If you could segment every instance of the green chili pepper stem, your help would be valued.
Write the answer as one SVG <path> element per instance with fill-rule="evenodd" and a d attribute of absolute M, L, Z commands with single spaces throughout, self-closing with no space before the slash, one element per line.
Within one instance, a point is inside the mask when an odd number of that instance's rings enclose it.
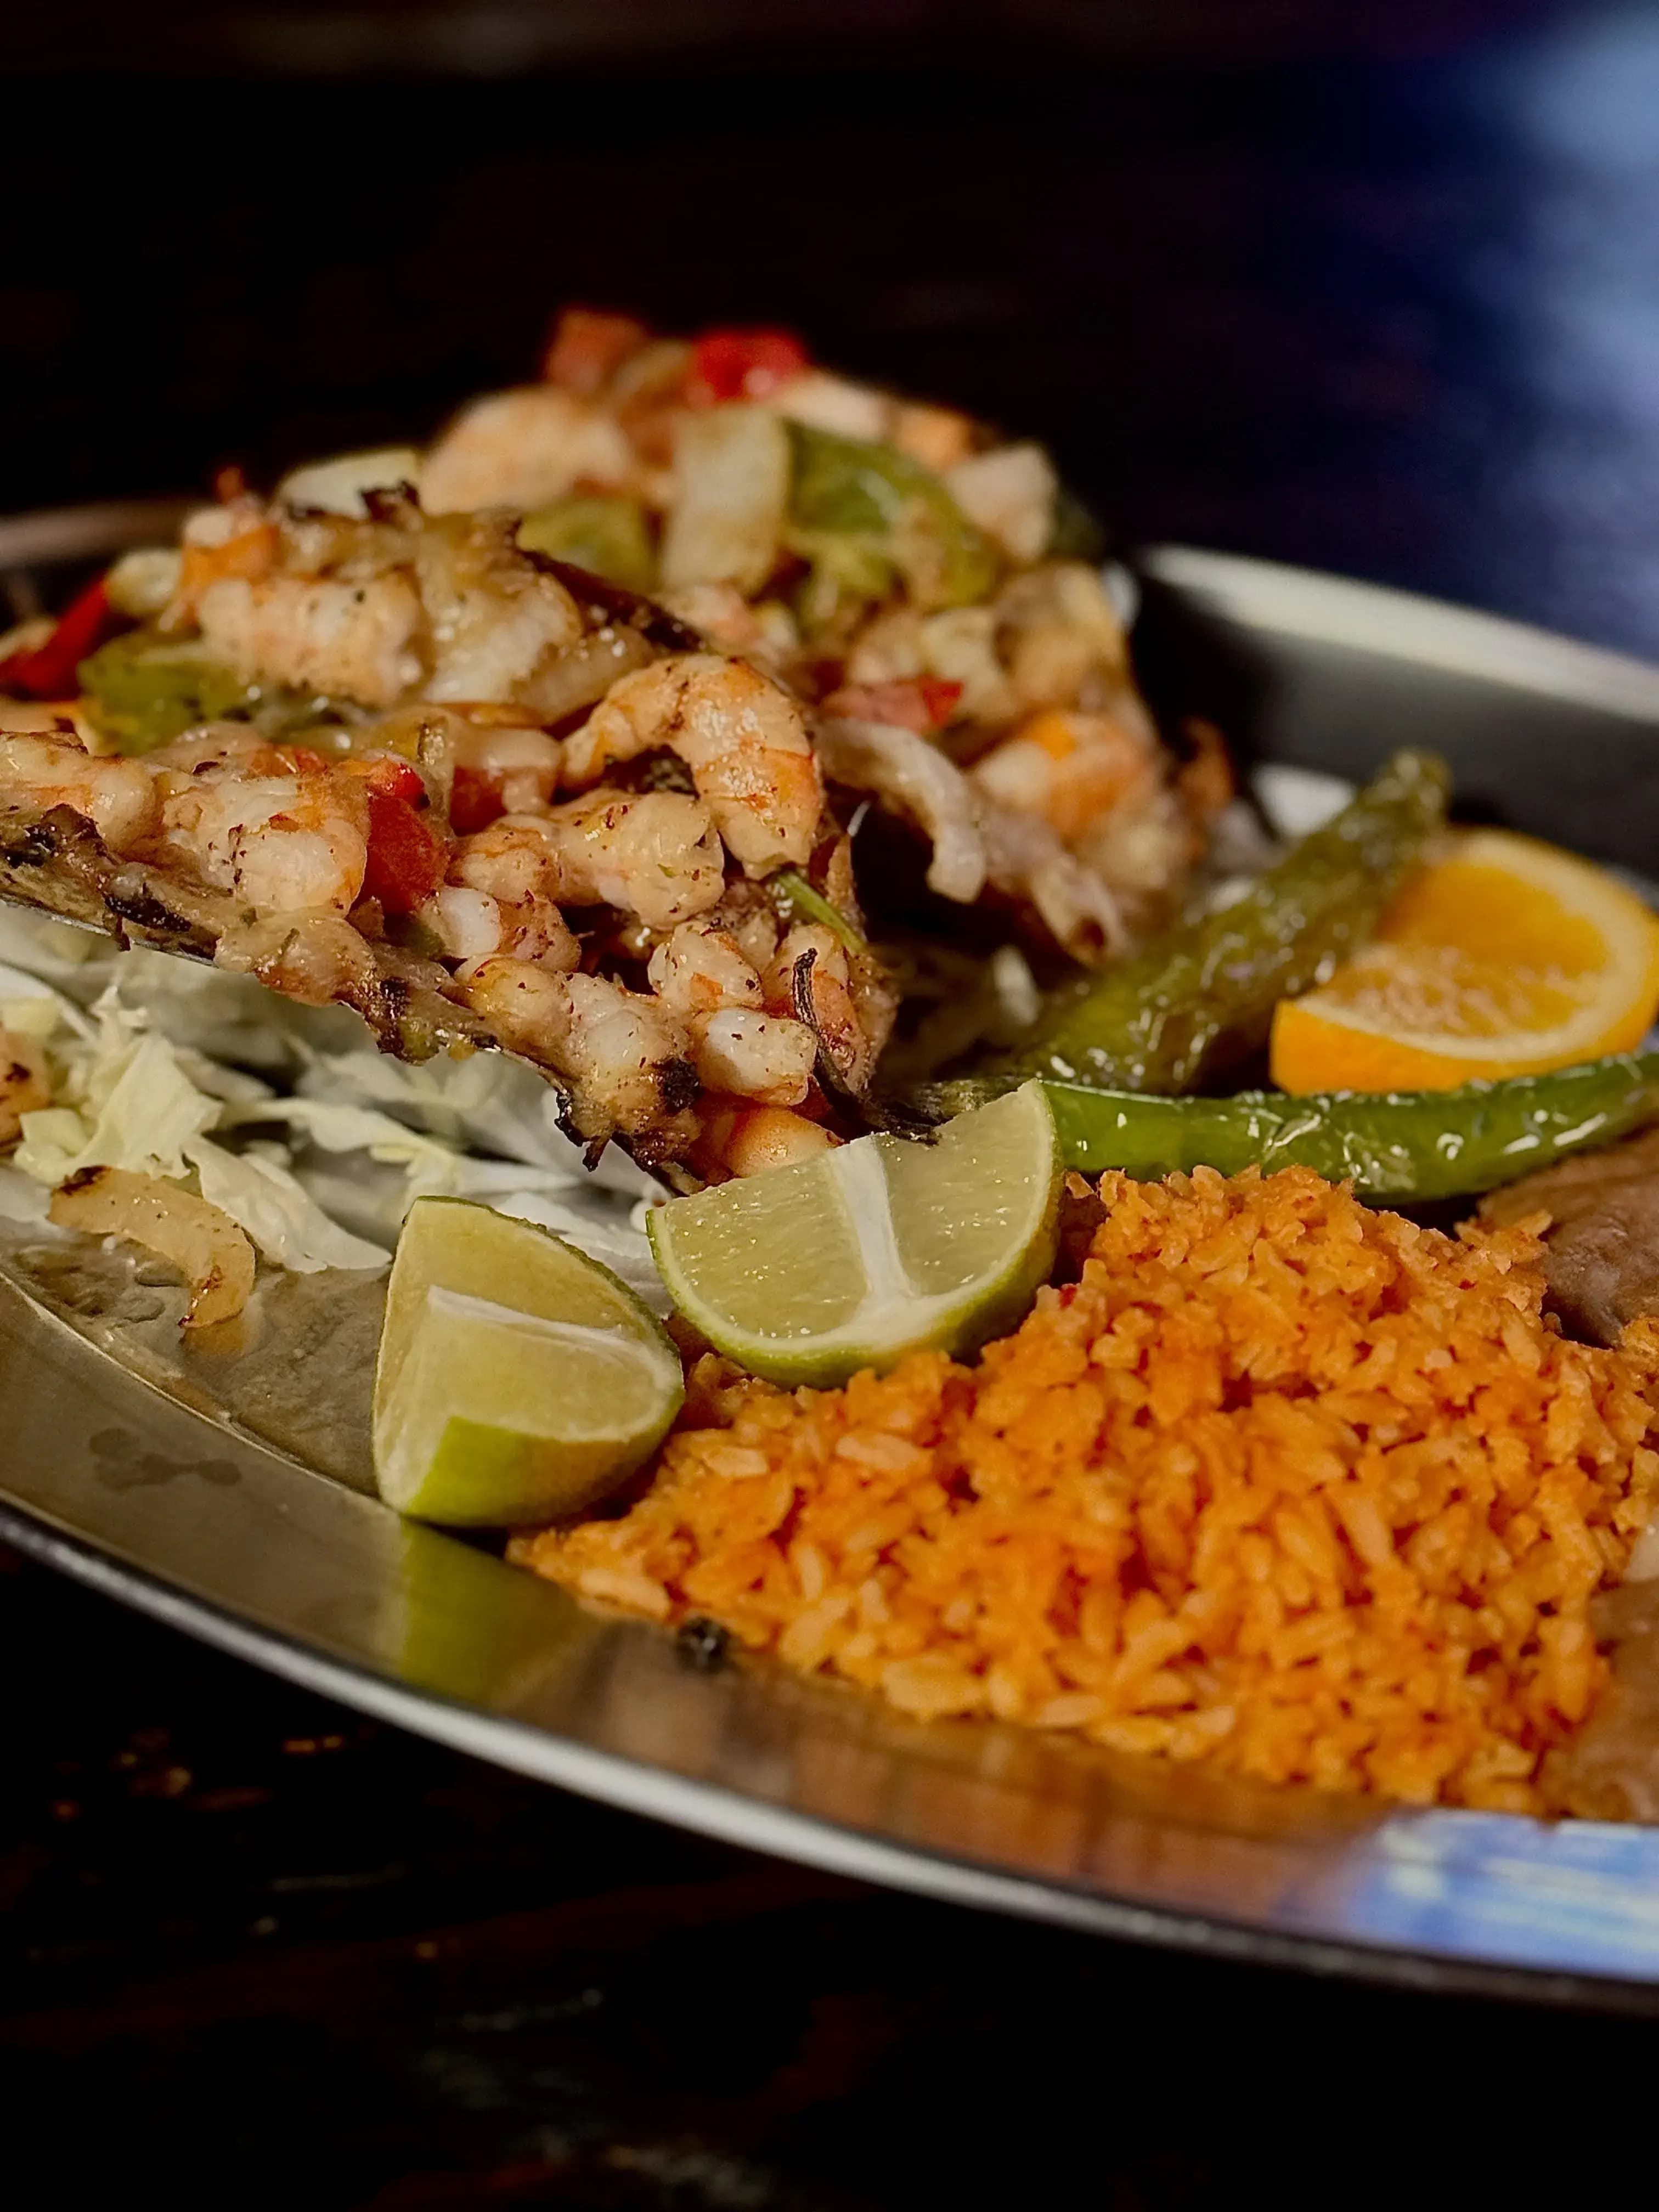
<path fill-rule="evenodd" d="M 1055 1120 L 1063 1164 L 1091 1175 L 1116 1168 L 1141 1181 L 1202 1165 L 1231 1175 L 1254 1164 L 1266 1171 L 1304 1165 L 1333 1182 L 1352 1181 L 1363 1197 L 1416 1201 L 1461 1197 L 1494 1188 L 1578 1152 L 1601 1146 L 1659 1121 L 1659 1051 L 1613 1057 L 1548 1074 L 1468 1085 L 1453 1091 L 1372 1095 L 1346 1093 L 1297 1097 L 1253 1092 L 1225 1099 L 1159 1097 L 1048 1081 L 1043 1087 Z"/>
<path fill-rule="evenodd" d="M 1111 1090 L 1171 1094 L 1189 1091 L 1266 1042 L 1275 1005 L 1319 983 L 1369 936 L 1382 908 L 1443 822 L 1448 773 L 1434 755 L 1402 750 L 1329 823 L 1304 839 L 1231 906 L 1164 934 L 1134 958 L 1084 978 L 1054 994 L 1029 1037 L 1012 1050 L 959 1079 L 933 1087 L 923 1103 L 948 1115 L 1012 1089 L 1034 1075 Z"/>

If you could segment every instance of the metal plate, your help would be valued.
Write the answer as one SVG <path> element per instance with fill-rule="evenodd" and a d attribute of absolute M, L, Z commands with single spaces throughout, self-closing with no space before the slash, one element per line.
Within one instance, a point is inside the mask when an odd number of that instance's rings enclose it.
<path fill-rule="evenodd" d="M 872 1699 L 748 1662 L 701 1674 L 651 1627 L 600 1617 L 473 1547 L 401 1522 L 362 1492 L 364 1407 L 336 1384 L 328 1345 L 373 1340 L 374 1293 L 358 1280 L 274 1283 L 232 1357 L 179 1356 L 167 1291 L 14 1228 L 0 1256 L 0 1532 L 22 1549 L 163 1620 L 295 1681 L 476 1755 L 647 1815 L 869 1880 L 1102 1932 L 1427 1986 L 1659 2009 L 1659 1829 L 1445 1812 L 1410 1812 L 1238 1784 L 988 1724 L 911 1724 Z M 1628 865 L 1649 860 L 1659 827 L 1659 671 L 1479 616 L 1235 558 L 1169 549 L 1148 557 L 1137 646 L 1162 708 L 1211 714 L 1260 755 L 1352 773 L 1404 738 L 1440 746 L 1483 809 Z M 39 565 L 43 541 L 76 559 L 93 548 L 70 527 L 54 540 L 37 519 L 0 527 L 0 574 Z M 146 532 L 124 515 L 124 543 Z"/>

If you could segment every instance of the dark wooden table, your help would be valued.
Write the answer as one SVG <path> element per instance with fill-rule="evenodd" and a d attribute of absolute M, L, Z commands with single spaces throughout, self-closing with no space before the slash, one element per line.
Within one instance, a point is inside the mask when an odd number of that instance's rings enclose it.
<path fill-rule="evenodd" d="M 42 79 L 14 100 L 1 155 L 19 219 L 0 274 L 0 505 L 176 488 L 233 456 L 263 472 L 320 447 L 422 430 L 469 387 L 524 373 L 555 300 L 612 300 L 672 323 L 740 316 L 798 322 L 826 355 L 1032 427 L 1130 541 L 1176 536 L 1382 577 L 1659 653 L 1659 24 L 1577 9 L 1547 27 L 1314 60 L 978 57 L 956 69 L 822 64 L 812 75 L 622 69 L 465 85 Z M 173 2206 L 902 2208 L 1092 2203 L 1115 2209 L 1542 2201 L 1589 2185 L 1647 2109 L 1659 2043 L 1654 2026 L 1426 1999 L 1140 1952 L 886 1895 L 676 1836 L 365 1724 L 11 1560 L 0 1580 L 7 1756 L 0 1802 L 7 2143 L 20 2205 L 100 2203 L 141 2185 Z"/>

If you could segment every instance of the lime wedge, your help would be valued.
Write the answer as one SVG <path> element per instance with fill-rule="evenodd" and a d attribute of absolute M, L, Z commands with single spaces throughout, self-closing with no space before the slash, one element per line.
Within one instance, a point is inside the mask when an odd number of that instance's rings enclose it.
<path fill-rule="evenodd" d="M 948 1124 L 933 1146 L 877 1135 L 658 1207 L 648 1218 L 656 1264 L 678 1308 L 712 1343 L 759 1376 L 787 1384 L 832 1385 L 866 1366 L 885 1370 L 908 1352 L 930 1346 L 963 1352 L 1016 1322 L 1054 1263 L 1060 1177 L 1054 1122 L 1040 1086 L 1030 1085 Z"/>
<path fill-rule="evenodd" d="M 659 1442 L 684 1399 L 681 1360 L 664 1329 L 637 1297 L 606 1269 L 544 1230 L 461 1200 L 428 1198 L 416 1201 L 404 1225 L 390 1279 L 374 1392 L 374 1459 L 381 1495 L 404 1514 L 453 1525 L 514 1526 L 544 1521 L 585 1507 L 639 1466 Z"/>

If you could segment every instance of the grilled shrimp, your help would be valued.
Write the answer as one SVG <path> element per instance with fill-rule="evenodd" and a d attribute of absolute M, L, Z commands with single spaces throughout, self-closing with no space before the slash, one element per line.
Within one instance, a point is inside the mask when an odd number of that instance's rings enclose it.
<path fill-rule="evenodd" d="M 162 808 L 165 842 L 184 855 L 209 884 L 234 891 L 261 914 L 314 910 L 349 911 L 362 891 L 368 858 L 368 811 L 364 786 L 355 779 L 319 772 L 283 775 L 218 775 L 210 770 L 185 777 L 167 775 Z"/>
<path fill-rule="evenodd" d="M 163 628 L 178 629 L 196 620 L 201 595 L 216 582 L 232 580 L 255 580 L 266 577 L 278 563 L 282 548 L 281 533 L 259 500 L 247 495 L 200 510 L 187 520 L 182 532 L 179 568 L 173 593 L 161 617 Z"/>
<path fill-rule="evenodd" d="M 49 1107 L 51 1096 L 43 1054 L 35 1041 L 0 1026 L 0 1145 L 10 1145 L 21 1133 L 21 1115 Z"/>
<path fill-rule="evenodd" d="M 356 581 L 303 575 L 274 574 L 255 580 L 233 576 L 213 581 L 199 594 L 195 609 L 206 642 L 246 680 L 270 679 L 298 690 L 349 698 L 373 708 L 391 708 L 420 684 L 424 668 L 417 646 L 422 623 L 422 604 L 408 578 L 395 572 Z"/>
<path fill-rule="evenodd" d="M 132 759 L 90 756 L 66 727 L 50 732 L 0 734 L 0 798 L 44 808 L 64 804 L 90 820 L 107 849 L 123 858 L 137 854 L 151 841 L 161 823 L 160 797 L 155 779 L 145 764 Z"/>
<path fill-rule="evenodd" d="M 447 428 L 428 455 L 420 474 L 421 501 L 427 514 L 439 515 L 500 507 L 526 510 L 550 503 L 582 484 L 605 489 L 628 489 L 637 470 L 633 448 L 614 416 L 551 384 L 490 394 L 471 405 Z"/>
<path fill-rule="evenodd" d="M 222 768 L 252 775 L 287 775 L 295 773 L 293 762 L 261 733 L 246 723 L 226 720 L 202 724 L 147 753 L 144 765 L 157 772 L 173 771 L 179 775 L 194 775 Z M 174 775 L 162 774 L 163 791 L 173 788 Z"/>
<path fill-rule="evenodd" d="M 671 1154 L 691 1133 L 690 1108 L 698 1091 L 698 1080 L 688 1058 L 689 1039 L 682 1025 L 656 1000 L 630 994 L 620 985 L 598 976 L 558 974 L 542 965 L 507 957 L 487 958 L 464 981 L 465 1000 L 490 1024 L 502 1043 L 561 1075 L 573 1088 L 573 1115 L 582 1134 L 607 1133 L 611 1127 L 635 1139 L 642 1154 Z"/>
<path fill-rule="evenodd" d="M 693 1064 L 702 1084 L 711 1091 L 768 1105 L 787 1107 L 798 1105 L 808 1097 L 817 1048 L 813 1031 L 800 1021 L 744 1007 L 731 1007 L 694 1017 L 690 1024 Z"/>
<path fill-rule="evenodd" d="M 1117 808 L 1141 805 L 1160 783 L 1159 763 L 1150 744 L 1139 733 L 1105 716 L 1048 710 L 1034 716 L 975 764 L 969 775 L 980 791 L 1000 805 L 1045 820 L 1067 844 L 1074 843 L 1103 816 Z"/>
<path fill-rule="evenodd" d="M 500 726 L 469 728 L 459 746 L 459 763 L 483 781 L 500 801 L 504 813 L 534 812 L 550 805 L 557 787 L 562 750 L 558 741 L 539 728 Z"/>
<path fill-rule="evenodd" d="M 762 1008 L 764 1002 L 761 977 L 732 936 L 702 921 L 689 921 L 680 925 L 652 951 L 647 973 L 653 992 L 674 1012 L 687 1018 L 727 1007 Z"/>
<path fill-rule="evenodd" d="M 453 883 L 441 887 L 417 911 L 446 956 L 466 965 L 501 953 L 564 972 L 580 964 L 581 947 L 555 905 L 545 902 L 519 905 L 499 901 L 484 892 Z"/>
<path fill-rule="evenodd" d="M 804 980 L 818 1036 L 844 1079 L 854 1089 L 861 1089 L 869 1077 L 875 1056 L 876 1041 L 868 1036 L 854 994 L 848 955 L 833 932 L 821 924 L 807 923 L 790 928 L 762 978 L 766 1006 L 779 1011 L 799 1012 L 798 994 Z M 810 957 L 811 963 L 801 980 L 800 963 Z"/>
<path fill-rule="evenodd" d="M 781 1008 L 768 1012 L 761 978 L 729 935 L 693 921 L 682 925 L 653 952 L 647 974 L 660 1001 L 686 1022 L 692 1042 L 692 1061 L 701 1079 L 710 1090 L 773 1105 L 797 1105 L 808 1095 L 817 1044 L 811 1030 L 796 1018 L 787 994 Z"/>
<path fill-rule="evenodd" d="M 1155 751 L 1157 732 L 1134 687 L 1123 625 L 1097 571 L 1085 563 L 1055 561 L 1011 578 L 999 596 L 995 609 L 999 647 L 1018 712 L 1030 713 L 1045 707 L 1079 707 L 1104 713 Z"/>
<path fill-rule="evenodd" d="M 606 903 L 635 914 L 652 928 L 668 929 L 717 903 L 724 889 L 722 858 L 706 806 L 683 793 L 653 793 L 631 796 L 603 790 L 544 815 L 505 817 L 461 842 L 451 872 L 453 879 L 514 908 Z"/>
<path fill-rule="evenodd" d="M 584 726 L 566 741 L 566 779 L 578 786 L 595 781 L 608 765 L 660 747 L 684 760 L 725 844 L 751 875 L 805 861 L 813 847 L 824 801 L 821 778 L 800 710 L 781 688 L 746 664 L 710 654 L 675 655 L 634 673 L 613 686 Z"/>
<path fill-rule="evenodd" d="M 1201 842 L 1176 794 L 1165 781 L 1156 736 L 1111 716 L 1049 709 L 1033 717 L 974 765 L 969 779 L 1012 820 L 1022 817 L 1054 832 L 1091 884 L 1104 887 L 1123 921 L 1138 930 L 1156 919 L 1196 859 Z M 1026 869 L 1036 903 L 1061 943 L 1073 942 L 1054 915 L 1076 902 L 1054 866 L 1035 850 Z"/>
<path fill-rule="evenodd" d="M 424 696 L 434 701 L 507 702 L 520 697 L 543 661 L 574 646 L 583 635 L 583 619 L 574 600 L 557 579 L 538 569 L 516 547 L 514 519 L 496 514 L 467 514 L 426 520 L 407 538 L 429 628 L 433 667 Z"/>
<path fill-rule="evenodd" d="M 839 1140 L 820 1124 L 799 1113 L 776 1106 L 717 1100 L 705 1103 L 694 1158 L 702 1170 L 716 1178 L 741 1177 L 790 1164 L 833 1148 Z"/>
<path fill-rule="evenodd" d="M 518 817 L 509 816 L 460 841 L 450 867 L 451 884 L 436 893 L 428 918 L 447 951 L 466 961 L 500 952 L 521 961 L 544 961 L 551 968 L 574 968 L 580 951 L 559 912 L 559 900 L 569 897 L 568 872 L 562 861 L 559 836 L 544 816 Z"/>
<path fill-rule="evenodd" d="M 707 805 L 684 794 L 656 792 L 629 798 L 602 790 L 586 799 L 570 803 L 547 817 L 557 836 L 570 901 L 577 904 L 604 902 L 634 912 L 652 928 L 668 928 L 716 904 L 724 888 L 723 857 Z"/>

